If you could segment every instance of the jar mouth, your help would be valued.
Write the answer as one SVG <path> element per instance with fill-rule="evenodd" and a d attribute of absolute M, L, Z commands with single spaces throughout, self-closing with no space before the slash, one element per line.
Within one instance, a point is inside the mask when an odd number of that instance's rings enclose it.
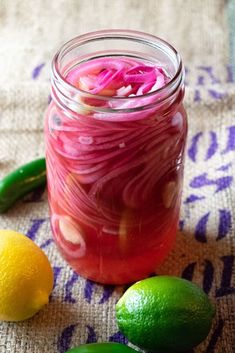
<path fill-rule="evenodd" d="M 76 95 L 87 98 L 96 99 L 103 101 L 124 102 L 137 101 L 144 98 L 150 98 L 160 94 L 161 98 L 157 100 L 157 103 L 161 102 L 170 96 L 182 85 L 184 77 L 184 71 L 181 57 L 175 48 L 164 40 L 156 36 L 144 32 L 131 30 L 117 29 L 110 30 L 103 30 L 91 32 L 75 37 L 64 44 L 57 52 L 53 58 L 52 63 L 52 84 L 54 84 L 57 90 L 59 86 L 64 88 L 59 90 L 66 96 L 66 91 L 69 92 L 73 91 L 72 96 Z M 169 77 L 169 81 L 163 86 L 151 92 L 145 93 L 146 94 L 127 97 L 111 96 L 91 93 L 76 87 L 67 81 L 64 74 L 65 68 L 61 68 L 61 62 L 69 53 L 77 48 L 80 56 L 79 50 L 82 46 L 100 42 L 106 40 L 124 40 L 145 46 L 150 51 L 160 51 L 174 62 L 174 73 Z M 100 52 L 91 52 L 90 58 L 88 60 L 85 56 L 77 63 L 80 63 L 100 57 L 110 56 L 117 51 L 111 47 L 109 50 L 109 54 L 105 55 Z M 116 109 L 113 111 L 136 111 L 139 107 L 135 108 L 127 109 Z M 117 56 L 128 56 L 124 53 L 121 53 L 119 48 L 120 54 Z M 106 109 L 97 109 L 100 111 L 106 111 Z M 154 56 L 152 54 L 152 60 L 154 60 Z"/>

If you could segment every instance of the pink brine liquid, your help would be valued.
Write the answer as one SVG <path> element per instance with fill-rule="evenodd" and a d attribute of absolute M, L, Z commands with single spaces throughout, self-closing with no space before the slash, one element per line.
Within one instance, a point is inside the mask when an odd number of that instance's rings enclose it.
<path fill-rule="evenodd" d="M 167 255 L 174 242 L 178 225 L 183 175 L 183 159 L 187 131 L 186 114 L 182 105 L 183 89 L 179 90 L 173 100 L 161 103 L 161 88 L 165 87 L 171 79 L 164 68 L 144 61 L 122 57 L 108 57 L 95 59 L 76 65 L 64 75 L 64 79 L 72 86 L 78 88 L 78 94 L 73 97 L 74 105 L 69 101 L 68 106 L 61 105 L 52 100 L 47 111 L 45 128 L 46 140 L 46 153 L 49 201 L 51 216 L 51 225 L 55 241 L 64 258 L 82 276 L 101 283 L 122 284 L 138 280 L 151 274 Z M 90 93 L 86 96 L 79 96 L 79 90 Z M 147 104 L 150 108 L 141 110 L 141 105 Z"/>

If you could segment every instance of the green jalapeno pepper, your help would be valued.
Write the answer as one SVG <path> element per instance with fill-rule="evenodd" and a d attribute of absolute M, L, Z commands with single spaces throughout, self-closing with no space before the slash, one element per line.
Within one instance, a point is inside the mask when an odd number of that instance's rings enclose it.
<path fill-rule="evenodd" d="M 94 343 L 81 345 L 77 348 L 73 348 L 66 353 L 137 353 L 137 351 L 123 344 L 108 342 L 110 343 Z"/>
<path fill-rule="evenodd" d="M 0 213 L 4 213 L 6 211 L 19 199 L 36 188 L 45 184 L 46 184 L 46 165 L 45 160 L 43 157 L 42 159 L 38 159 L 27 164 L 22 166 L 9 174 L 0 181 Z"/>

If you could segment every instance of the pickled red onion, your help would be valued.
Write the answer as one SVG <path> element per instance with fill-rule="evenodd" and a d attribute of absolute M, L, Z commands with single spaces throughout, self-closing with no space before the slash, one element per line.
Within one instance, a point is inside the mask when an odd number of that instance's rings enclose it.
<path fill-rule="evenodd" d="M 102 58 L 96 59 L 80 64 L 76 70 L 73 70 L 67 74 L 66 79 L 67 81 L 76 87 L 93 94 L 101 94 L 106 95 L 107 90 L 111 90 L 113 96 L 123 97 L 133 95 L 142 95 L 148 93 L 154 86 L 154 90 L 161 88 L 169 81 L 169 79 L 163 69 L 146 62 L 140 62 L 136 60 L 119 57 L 120 58 Z"/>
<path fill-rule="evenodd" d="M 149 83 L 156 82 L 157 72 L 158 74 L 158 69 L 151 66 L 143 65 L 138 65 L 140 66 L 135 66 L 127 71 L 125 73 L 123 78 L 124 78 L 125 83 Z"/>
<path fill-rule="evenodd" d="M 125 227 L 138 226 L 139 218 L 143 224 L 154 224 L 156 211 L 161 215 L 160 201 L 152 201 L 155 207 L 147 207 L 148 201 L 153 199 L 163 178 L 174 170 L 177 166 L 177 158 L 181 155 L 183 136 L 182 130 L 172 123 L 173 113 L 167 115 L 156 107 L 131 113 L 127 112 L 112 112 L 106 113 L 93 111 L 91 106 L 91 111 L 86 117 L 78 113 L 74 119 L 70 118 L 54 105 L 50 111 L 48 128 L 46 126 L 47 141 L 48 183 L 50 187 L 51 199 L 60 201 L 58 206 L 62 213 L 69 216 L 81 225 L 95 229 L 106 229 L 119 230 L 122 211 L 131 210 L 136 215 Z M 93 94 L 103 94 L 113 92 L 113 96 L 127 98 L 124 102 L 120 99 L 116 100 L 108 99 L 107 103 L 110 108 L 126 109 L 138 107 L 156 102 L 161 94 L 145 96 L 145 94 L 150 93 L 162 87 L 168 82 L 169 78 L 162 68 L 132 59 L 120 58 L 100 58 L 83 63 L 67 74 L 66 80 L 76 87 Z M 128 99 L 134 96 L 138 96 L 138 99 Z M 57 116 L 59 120 L 52 117 Z M 114 197 L 118 198 L 113 202 Z"/>

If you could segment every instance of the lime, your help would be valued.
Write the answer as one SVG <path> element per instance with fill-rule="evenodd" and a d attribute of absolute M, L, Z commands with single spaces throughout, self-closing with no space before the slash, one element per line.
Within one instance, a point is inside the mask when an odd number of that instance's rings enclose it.
<path fill-rule="evenodd" d="M 0 230 L 0 316 L 0 320 L 7 321 L 20 321 L 28 318 L 32 316 L 41 309 L 44 305 L 48 303 L 48 299 L 53 287 L 53 273 L 48 259 L 41 249 L 31 240 L 24 235 L 14 231 L 8 230 Z"/>
<path fill-rule="evenodd" d="M 126 345 L 118 343 L 112 342 L 107 342 L 105 343 L 93 343 L 81 345 L 79 347 L 73 348 L 67 352 L 65 353 L 136 353 L 138 352 L 134 350 Z"/>
<path fill-rule="evenodd" d="M 142 348 L 156 351 L 157 350 L 165 352 L 181 352 L 186 351 L 196 346 L 206 338 L 210 330 L 215 312 L 215 308 L 205 293 L 195 284 L 183 279 L 171 276 L 161 276 L 150 278 L 137 282 L 128 289 L 120 299 L 116 306 L 116 315 L 119 328 L 124 335 L 134 344 Z"/>

